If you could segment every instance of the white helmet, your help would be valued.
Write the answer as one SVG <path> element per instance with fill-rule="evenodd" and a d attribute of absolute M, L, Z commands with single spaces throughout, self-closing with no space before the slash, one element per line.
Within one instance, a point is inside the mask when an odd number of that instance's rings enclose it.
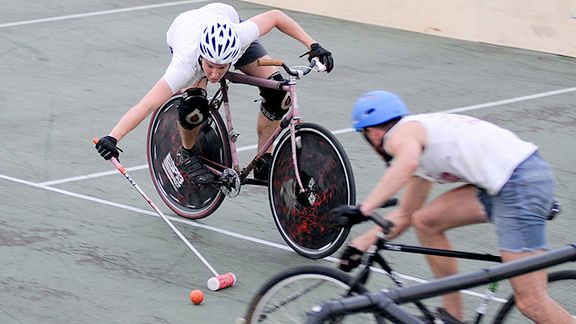
<path fill-rule="evenodd" d="M 200 56 L 215 64 L 227 64 L 235 62 L 239 58 L 241 49 L 240 40 L 236 32 L 229 24 L 222 22 L 216 22 L 205 28 L 200 39 L 199 46 Z"/>

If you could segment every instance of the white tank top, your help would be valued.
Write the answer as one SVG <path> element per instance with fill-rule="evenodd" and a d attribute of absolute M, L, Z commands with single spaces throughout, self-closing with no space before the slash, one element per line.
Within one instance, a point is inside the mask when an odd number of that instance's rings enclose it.
<path fill-rule="evenodd" d="M 424 126 L 426 133 L 426 144 L 421 157 L 419 167 L 415 175 L 434 182 L 440 183 L 463 182 L 473 184 L 486 190 L 491 194 L 497 194 L 510 177 L 517 166 L 537 150 L 537 146 L 529 142 L 523 141 L 512 132 L 485 121 L 475 118 L 463 115 L 440 113 L 432 113 L 408 116 L 402 119 L 386 134 L 384 143 L 402 124 L 411 121 L 417 121 Z"/>
<path fill-rule="evenodd" d="M 251 43 L 259 38 L 259 30 L 257 25 L 250 21 L 246 21 L 240 22 L 238 14 L 232 6 L 220 3 L 209 4 L 198 9 L 187 11 L 178 15 L 172 23 L 166 34 L 168 46 L 173 50 L 172 59 L 163 77 L 166 81 L 174 93 L 192 83 L 199 81 L 203 75 L 203 71 L 198 63 L 199 55 L 198 45 L 201 34 L 207 25 L 216 21 L 222 21 L 229 22 L 236 31 L 240 39 L 241 49 L 242 54 L 248 48 Z"/>

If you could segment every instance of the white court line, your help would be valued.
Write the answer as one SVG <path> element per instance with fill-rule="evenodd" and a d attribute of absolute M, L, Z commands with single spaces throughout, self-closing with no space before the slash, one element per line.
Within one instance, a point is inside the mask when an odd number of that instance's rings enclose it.
<path fill-rule="evenodd" d="M 48 186 L 0 174 L 0 178 L 17 183 L 77 198 L 126 210 L 160 218 L 160 216 L 155 212 L 134 207 L 94 197 Z M 273 242 L 214 227 L 189 220 L 166 215 L 166 217 L 172 221 L 208 230 L 236 238 L 267 246 L 280 249 L 287 251 L 294 251 L 286 245 Z M 398 273 L 396 274 L 408 281 L 423 283 L 428 281 L 420 278 Z M 467 290 L 461 292 L 474 296 L 484 298 L 483 294 Z M 339 259 L 330 256 L 322 259 L 333 263 L 337 262 Z M 386 275 L 382 269 L 372 267 L 373 271 Z M 505 299 L 494 297 L 495 301 L 506 303 Z"/>
<path fill-rule="evenodd" d="M 123 209 L 150 216 L 159 217 L 155 212 L 125 205 L 102 199 L 61 189 L 51 187 L 15 178 L 0 174 L 0 178 L 6 180 L 65 195 L 89 201 Z M 272 242 L 218 228 L 195 222 L 186 219 L 178 218 L 166 215 L 172 222 L 176 222 L 208 230 L 236 238 L 267 246 L 280 249 L 287 251 L 294 251 L 286 245 Z M 429 281 L 420 278 L 398 273 L 397 274 L 406 280 L 422 283 Z M 461 292 L 474 296 L 484 298 L 483 294 L 467 290 Z M 333 263 L 338 261 L 338 259 L 330 256 L 322 259 Z M 373 271 L 386 275 L 382 269 L 376 268 L 372 268 Z M 494 296 L 494 300 L 503 303 L 507 301 Z"/>
<path fill-rule="evenodd" d="M 106 172 L 101 172 L 85 175 L 60 179 L 56 180 L 39 183 L 37 184 L 42 186 L 46 186 L 65 183 L 69 182 L 85 180 L 116 174 L 118 171 L 104 171 Z M 148 169 L 148 165 L 147 164 L 126 168 L 127 171 L 133 171 L 145 169 Z M 257 149 L 257 145 L 247 145 L 249 146 L 244 146 L 236 149 L 239 152 Z"/>
<path fill-rule="evenodd" d="M 41 189 L 73 197 L 102 204 L 152 216 L 159 217 L 155 212 L 125 205 L 102 199 L 57 188 L 51 187 L 44 185 L 0 174 L 0 179 L 3 179 L 17 183 L 30 186 Z M 221 229 L 184 219 L 167 216 L 172 221 L 182 223 L 196 227 L 205 229 L 223 234 L 245 240 L 289 251 L 293 251 L 290 247 L 280 244 L 260 239 Z M 118 173 L 118 171 L 114 171 L 114 173 Z"/>
<path fill-rule="evenodd" d="M 26 25 L 41 23 L 74 19 L 103 15 L 120 13 L 127 12 L 157 8 L 173 6 L 195 3 L 204 2 L 209 0 L 189 0 L 187 1 L 182 1 L 140 6 L 125 8 L 109 10 L 94 12 L 54 17 L 38 19 L 23 21 L 7 23 L 0 24 L 0 28 L 12 27 Z"/>
<path fill-rule="evenodd" d="M 496 106 L 502 105 L 524 101 L 530 100 L 567 93 L 574 92 L 576 91 L 576 87 L 571 87 L 573 88 L 568 88 L 550 91 L 536 94 L 519 97 L 503 100 L 491 102 L 487 103 L 463 107 L 444 111 L 446 113 L 454 113 L 467 111 Z"/>
<path fill-rule="evenodd" d="M 531 100 L 562 94 L 573 92 L 576 92 L 576 87 L 572 87 L 535 94 L 497 101 L 451 109 L 442 111 L 440 112 L 449 113 L 456 113 L 480 109 L 492 107 L 524 101 Z M 110 175 L 115 173 L 115 171 L 110 171 L 106 172 L 102 172 L 56 180 L 40 183 L 40 185 L 49 185 L 60 184 L 68 182 L 91 179 Z M 339 129 L 331 132 L 336 135 L 353 132 L 354 128 Z M 257 145 L 251 145 L 238 148 L 238 152 L 239 152 L 257 149 Z M 147 169 L 148 165 L 138 165 L 140 166 L 131 167 L 126 170 L 136 170 Z"/>
<path fill-rule="evenodd" d="M 117 172 L 115 169 L 110 171 L 100 172 L 91 174 L 73 177 L 66 178 L 57 180 L 38 183 L 39 186 L 47 186 L 69 182 L 85 180 L 116 174 Z M 148 168 L 148 164 L 127 168 L 125 169 L 129 172 Z"/>

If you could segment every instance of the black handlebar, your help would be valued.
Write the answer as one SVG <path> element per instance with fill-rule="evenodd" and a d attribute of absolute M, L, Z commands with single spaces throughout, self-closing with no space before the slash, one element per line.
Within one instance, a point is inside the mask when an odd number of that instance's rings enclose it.
<path fill-rule="evenodd" d="M 391 198 L 385 202 L 381 207 L 381 208 L 385 208 L 395 206 L 398 204 L 399 200 L 396 198 Z"/>
<path fill-rule="evenodd" d="M 381 227 L 383 230 L 383 234 L 387 234 L 391 231 L 390 230 L 394 225 L 394 223 L 389 220 L 383 218 L 379 215 L 375 213 L 371 215 L 367 217 L 367 218 L 371 220 Z M 398 204 L 399 200 L 396 198 L 391 198 L 381 205 L 381 208 L 385 208 L 395 206 Z"/>

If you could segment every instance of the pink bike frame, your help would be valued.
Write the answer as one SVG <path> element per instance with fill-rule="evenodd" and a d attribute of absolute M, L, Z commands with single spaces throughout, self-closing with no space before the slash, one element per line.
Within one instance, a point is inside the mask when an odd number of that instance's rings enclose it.
<path fill-rule="evenodd" d="M 261 157 L 273 144 L 283 130 L 288 126 L 290 132 L 293 164 L 295 171 L 295 176 L 300 189 L 302 192 L 304 189 L 298 168 L 296 152 L 296 146 L 295 127 L 300 121 L 300 116 L 296 86 L 296 78 L 291 75 L 288 83 L 255 77 L 235 72 L 228 72 L 220 82 L 222 91 L 222 103 L 224 107 L 224 111 L 232 158 L 234 171 L 235 170 L 243 180 L 254 167 L 255 161 Z M 279 125 L 271 135 L 249 164 L 240 172 L 239 167 L 239 162 L 234 129 L 230 109 L 226 80 L 228 80 L 232 83 L 237 83 L 273 89 L 280 89 L 290 92 L 292 103 L 292 107 L 288 113 L 282 118 Z"/>

